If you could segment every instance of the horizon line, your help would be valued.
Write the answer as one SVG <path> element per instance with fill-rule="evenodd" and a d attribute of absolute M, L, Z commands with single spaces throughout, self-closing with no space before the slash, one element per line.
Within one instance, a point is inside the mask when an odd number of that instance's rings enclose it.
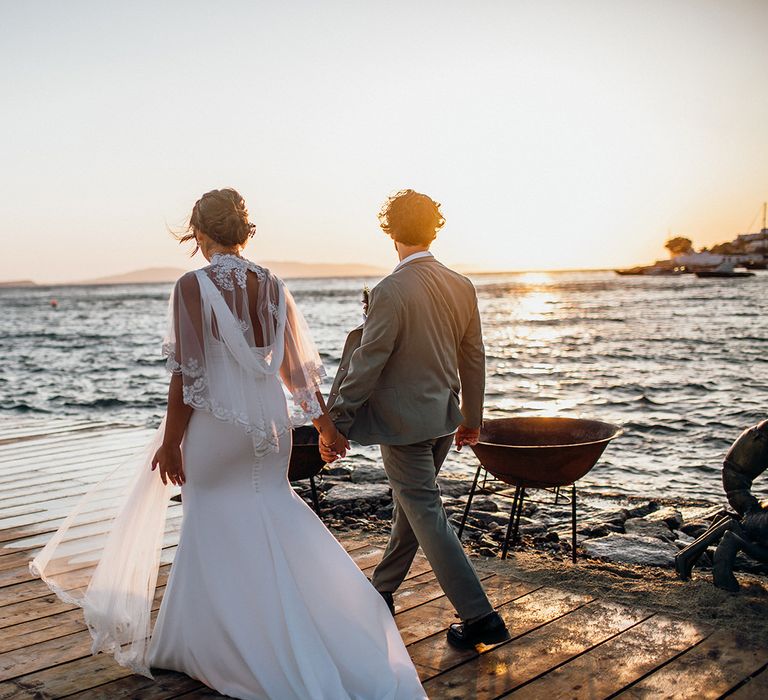
<path fill-rule="evenodd" d="M 32 279 L 0 280 L 0 288 L 48 287 L 115 286 L 172 284 L 173 280 L 153 282 L 139 281 L 127 281 L 119 282 L 82 280 L 78 281 L 38 282 Z M 547 268 L 487 270 L 483 269 L 463 269 L 459 272 L 464 275 L 487 276 L 506 274 L 557 273 L 594 272 L 607 272 L 614 271 L 616 267 L 599 267 L 595 268 Z M 284 276 L 283 279 L 374 279 L 380 275 L 341 274 L 335 275 L 308 275 Z M 142 270 L 135 270 L 124 273 L 119 273 L 113 276 L 127 275 Z M 359 263 L 339 264 L 339 266 L 355 266 Z M 291 262 L 291 264 L 310 265 L 314 263 L 303 263 Z M 372 267 L 369 265 L 358 264 L 362 267 Z M 382 277 L 392 273 L 387 271 Z M 288 261 L 269 261 L 273 262 L 290 262 Z M 338 265 L 333 262 L 328 265 Z"/>

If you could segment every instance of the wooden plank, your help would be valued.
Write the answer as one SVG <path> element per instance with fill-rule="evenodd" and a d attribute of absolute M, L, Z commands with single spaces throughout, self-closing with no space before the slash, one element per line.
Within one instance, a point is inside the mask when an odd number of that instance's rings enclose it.
<path fill-rule="evenodd" d="M 50 540 L 51 536 L 58 528 L 61 523 L 56 523 L 52 525 L 43 524 L 40 529 L 35 531 L 20 529 L 16 529 L 0 532 L 0 539 L 5 538 L 0 544 L 14 544 L 20 549 L 32 549 L 41 548 Z M 110 526 L 102 520 L 97 520 L 70 528 L 70 535 L 77 534 L 79 538 L 86 540 L 90 537 L 97 537 L 104 534 Z M 179 531 L 181 520 L 181 508 L 172 508 L 168 516 L 166 524 L 166 534 Z M 4 553 L 10 553 L 14 550 L 0 550 L 0 558 Z"/>
<path fill-rule="evenodd" d="M 79 615 L 79 609 L 63 603 L 56 598 L 42 581 L 36 578 L 30 586 L 29 597 L 23 600 L 10 602 L 0 609 L 0 627 L 4 628 L 4 642 L 7 648 L 16 648 L 20 645 L 13 642 L 13 635 L 37 632 L 35 636 L 29 638 L 36 642 L 48 640 L 61 635 L 56 627 L 39 621 L 51 618 L 55 619 L 64 611 L 72 611 Z M 367 563 L 371 555 L 381 555 L 383 549 L 376 547 L 362 546 L 355 542 L 351 542 L 348 551 L 353 560 Z M 158 575 L 158 587 L 162 590 L 170 570 L 170 562 L 161 565 Z M 161 560 L 165 562 L 172 558 L 176 547 L 175 543 L 165 548 Z M 418 575 L 423 565 L 414 568 L 414 576 Z M 40 630 L 46 630 L 42 635 Z"/>
<path fill-rule="evenodd" d="M 84 677 L 82 665 L 89 658 L 90 637 L 80 619 L 80 610 L 75 610 L 54 617 L 63 618 L 57 627 L 31 630 L 28 622 L 18 626 L 26 625 L 25 632 L 32 634 L 28 641 L 38 640 L 42 632 L 43 641 L 27 644 L 15 654 L 0 655 L 0 678 L 13 672 L 11 668 L 29 670 L 31 664 L 33 672 L 15 678 L 15 682 L 23 688 L 39 688 L 43 686 L 50 697 L 56 697 L 85 689 L 83 684 L 103 684 L 116 678 L 121 679 L 129 673 L 117 665 L 111 657 L 98 656 L 96 662 L 91 661 L 87 663 L 106 664 L 96 676 L 89 674 Z M 351 543 L 349 555 L 365 564 L 381 556 L 381 548 L 367 546 Z M 412 569 L 412 578 L 419 578 L 419 570 L 424 567 L 423 561 L 417 560 Z M 174 686 L 174 695 L 190 688 L 187 684 L 180 687 Z M 163 591 L 159 588 L 156 598 L 156 609 Z M 134 679 L 128 678 L 129 689 L 135 689 Z M 179 677 L 184 685 L 190 680 L 178 674 L 171 674 Z M 35 664 L 43 664 L 45 668 L 34 668 Z M 71 632 L 62 636 L 62 630 Z"/>
<path fill-rule="evenodd" d="M 73 504 L 68 504 L 61 507 L 52 507 L 40 512 L 9 518 L 0 518 L 0 541 L 12 541 L 11 537 L 2 540 L 5 530 L 17 530 L 21 528 L 30 528 L 33 532 L 45 528 L 58 529 L 59 525 L 69 516 L 80 499 Z M 119 492 L 115 492 L 110 497 L 90 500 L 81 511 L 81 518 L 88 515 L 89 519 L 96 520 L 108 518 L 114 514 L 115 510 L 124 500 Z M 173 502 L 169 505 L 173 507 L 177 504 Z"/>
<path fill-rule="evenodd" d="M 42 692 L 33 692 L 29 690 L 23 689 L 11 680 L 10 682 L 0 682 L 0 700 L 47 700 L 51 697 Z"/>
<path fill-rule="evenodd" d="M 88 437 L 81 436 L 76 439 L 62 440 L 55 444 L 28 443 L 25 447 L 0 448 L 0 475 L 24 472 L 21 467 L 52 468 L 64 463 L 75 463 L 80 459 L 91 459 L 96 455 L 113 454 L 130 451 L 136 452 L 148 445 L 155 431 L 137 430 L 116 431 L 110 434 L 99 434 Z"/>
<path fill-rule="evenodd" d="M 3 607 L 16 604 L 46 596 L 51 592 L 48 586 L 40 579 L 28 573 L 30 580 L 15 585 L 0 587 L 0 616 L 3 615 Z M 159 571 L 161 576 L 165 576 L 173 559 L 177 545 L 176 541 L 163 547 L 161 554 L 161 565 Z M 68 576 L 69 590 L 77 587 L 77 580 L 74 576 L 74 571 Z M 92 567 L 87 567 L 86 571 L 92 571 Z M 84 580 L 80 585 L 85 584 Z"/>
<path fill-rule="evenodd" d="M 406 577 L 406 581 L 424 574 L 425 573 L 431 571 L 431 567 L 425 557 L 417 555 Z M 367 567 L 361 567 L 361 569 L 368 577 L 372 574 L 377 564 L 373 564 Z"/>
<path fill-rule="evenodd" d="M 718 630 L 698 645 L 629 688 L 616 697 L 626 700 L 637 698 L 671 699 L 679 697 L 680 689 L 684 688 L 688 697 L 700 699 L 717 698 L 734 688 L 743 680 L 754 674 L 768 662 L 768 649 L 755 647 L 750 638 L 741 633 L 728 630 Z"/>
<path fill-rule="evenodd" d="M 59 458 L 44 462 L 38 459 L 27 465 L 23 465 L 16 461 L 12 462 L 14 467 L 0 466 L 0 492 L 5 500 L 12 495 L 12 490 L 37 483 L 46 478 L 51 482 L 59 481 L 72 477 L 80 478 L 78 472 L 99 473 L 114 469 L 129 460 L 135 462 L 141 455 L 137 454 L 144 448 L 130 449 L 124 447 L 103 452 L 99 451 L 92 455 L 87 455 L 81 452 L 69 459 Z M 35 478 L 37 482 L 27 482 Z"/>
<path fill-rule="evenodd" d="M 450 624 L 457 621 L 454 608 L 448 599 L 444 595 L 396 616 L 396 621 L 406 646 L 427 637 L 446 630 Z M 518 581 L 496 576 L 485 582 L 485 587 L 491 601 L 497 607 L 529 592 L 538 586 Z"/>
<path fill-rule="evenodd" d="M 181 674 L 162 671 L 156 673 L 157 683 L 148 679 L 131 675 L 129 671 L 117 665 L 111 657 L 101 655 L 80 658 L 55 667 L 17 677 L 14 681 L 25 688 L 43 688 L 55 698 L 65 694 L 84 700 L 94 700 L 102 698 L 160 698 L 177 697 L 178 694 L 203 689 L 202 685 Z M 406 581 L 402 587 L 403 591 L 423 585 L 425 576 L 434 576 L 430 572 Z"/>
<path fill-rule="evenodd" d="M 534 589 L 498 607 L 498 611 L 506 623 L 512 638 L 518 637 L 581 607 L 592 600 L 589 596 L 575 595 L 563 590 L 548 587 Z M 414 661 L 424 667 L 432 670 L 431 676 L 454 667 L 479 655 L 475 650 L 459 650 L 448 645 L 444 631 L 410 645 L 409 650 Z M 491 587 L 486 583 L 486 589 Z"/>
<path fill-rule="evenodd" d="M 582 607 L 507 643 L 496 646 L 491 653 L 485 653 L 427 681 L 424 685 L 431 700 L 449 699 L 454 700 L 468 698 L 468 688 L 471 697 L 480 700 L 495 698 L 507 693 L 592 647 L 647 618 L 650 613 L 607 602 L 592 601 Z"/>
<path fill-rule="evenodd" d="M 0 637 L 0 654 L 15 650 L 45 640 L 68 635 L 75 632 L 87 629 L 80 608 L 75 608 L 67 612 L 38 618 L 33 618 L 9 627 L 3 628 L 2 637 Z"/>
<path fill-rule="evenodd" d="M 8 680 L 37 671 L 80 659 L 91 655 L 91 636 L 87 630 L 73 632 L 62 637 L 50 637 L 43 640 L 0 655 L 0 681 Z M 152 606 L 152 625 L 154 623 L 165 589 L 163 584 L 156 589 Z"/>
<path fill-rule="evenodd" d="M 439 583 L 431 570 L 408 581 L 409 585 L 403 584 L 394 595 L 395 608 L 397 614 L 401 614 L 406 611 L 441 597 L 444 595 Z M 481 574 L 479 579 L 484 580 L 491 578 L 491 575 L 485 574 Z"/>
<path fill-rule="evenodd" d="M 38 438 L 22 443 L 0 445 L 0 472 L 3 466 L 13 462 L 18 457 L 38 456 L 43 457 L 59 453 L 63 455 L 75 453 L 81 449 L 83 445 L 118 443 L 123 440 L 133 440 L 140 445 L 142 440 L 146 443 L 154 430 L 143 428 L 119 428 L 106 432 L 87 435 L 82 432 L 76 433 L 67 433 L 48 438 Z"/>
<path fill-rule="evenodd" d="M 153 673 L 155 680 L 135 675 L 128 669 L 118 665 L 111 656 L 100 654 L 96 656 L 89 656 L 67 663 L 25 675 L 12 681 L 17 687 L 34 692 L 44 691 L 44 698 L 76 697 L 103 700 L 117 698 L 139 698 L 143 700 L 153 698 L 171 698 L 183 692 L 204 687 L 200 683 L 182 674 L 159 670 Z M 0 699 L 5 700 L 4 696 L 0 694 Z"/>
<path fill-rule="evenodd" d="M 21 505 L 29 505 L 50 503 L 59 498 L 66 497 L 82 497 L 93 484 L 82 481 L 67 483 L 58 488 L 51 488 L 43 490 L 38 490 L 31 493 L 20 494 L 2 501 L 0 504 L 0 511 L 5 511 L 5 509 Z"/>
<path fill-rule="evenodd" d="M 22 569 L 28 571 L 28 564 L 49 540 L 51 535 L 45 535 L 30 539 L 24 539 L 8 543 L 0 544 L 0 576 L 5 576 L 7 572 L 16 572 L 17 577 Z M 178 543 L 180 518 L 180 509 L 178 515 L 176 511 L 169 511 L 163 543 L 164 548 Z M 174 503 L 169 506 L 175 510 L 181 507 Z"/>
<path fill-rule="evenodd" d="M 108 429 L 121 427 L 119 423 L 95 422 L 91 420 L 79 421 L 74 420 L 70 422 L 58 424 L 52 423 L 43 423 L 37 426 L 7 426 L 0 424 L 0 445 L 4 446 L 43 438 L 57 435 Z"/>
<path fill-rule="evenodd" d="M 12 486 L 4 488 L 2 492 L 2 500 L 0 500 L 0 508 L 6 502 L 24 495 L 39 493 L 41 488 L 54 484 L 78 484 L 89 486 L 98 482 L 119 466 L 120 460 L 116 460 L 114 464 L 110 464 L 102 469 L 95 469 L 91 467 L 66 471 L 66 478 L 56 474 L 48 474 L 41 472 L 28 477 L 15 480 Z M 125 478 L 130 477 L 126 473 Z"/>
<path fill-rule="evenodd" d="M 731 700 L 763 700 L 768 697 L 768 669 L 764 669 L 753 676 L 745 683 L 727 697 Z"/>
<path fill-rule="evenodd" d="M 16 482 L 20 482 L 26 475 L 39 476 L 43 474 L 65 474 L 74 472 L 76 468 L 104 464 L 118 464 L 128 458 L 139 456 L 146 450 L 152 435 L 142 431 L 136 434 L 111 436 L 108 440 L 103 438 L 79 441 L 67 449 L 52 447 L 48 449 L 20 454 L 8 451 L 0 452 L 0 482 L 4 489 Z"/>
<path fill-rule="evenodd" d="M 628 685 L 673 659 L 678 655 L 700 642 L 712 632 L 708 627 L 690 622 L 655 615 L 533 681 L 512 693 L 513 698 L 536 700 L 544 697 L 548 700 L 569 699 L 577 697 L 594 698 L 606 698 L 620 691 Z"/>
<path fill-rule="evenodd" d="M 5 606 L 2 610 L 2 617 L 0 617 L 0 630 L 32 619 L 41 618 L 76 609 L 76 606 L 64 603 L 57 598 L 52 592 L 50 594 L 43 597 L 13 605 Z"/>
<path fill-rule="evenodd" d="M 58 440 L 69 437 L 82 439 L 82 432 L 91 432 L 99 435 L 103 435 L 126 430 L 146 430 L 151 428 L 144 426 L 121 422 L 110 422 L 86 420 L 75 423 L 68 426 L 63 424 L 59 425 L 51 424 L 40 426 L 31 431 L 22 429 L 8 429 L 3 426 L 0 418 L 0 436 L 7 440 L 13 440 L 13 438 L 23 437 L 28 439 L 20 442 L 43 442 L 50 438 Z M 0 443 L 0 450 L 13 449 L 16 445 L 12 442 Z"/>

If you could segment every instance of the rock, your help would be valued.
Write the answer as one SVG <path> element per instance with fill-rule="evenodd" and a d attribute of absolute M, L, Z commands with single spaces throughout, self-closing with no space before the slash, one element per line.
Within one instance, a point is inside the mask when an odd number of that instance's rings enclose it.
<path fill-rule="evenodd" d="M 676 530 L 674 533 L 676 537 L 676 542 L 679 546 L 684 547 L 693 542 L 696 539 L 680 530 Z"/>
<path fill-rule="evenodd" d="M 668 526 L 664 521 L 651 521 L 645 518 L 630 518 L 624 523 L 625 533 L 648 537 L 652 537 L 671 542 L 675 539 L 674 535 Z"/>
<path fill-rule="evenodd" d="M 605 525 L 597 524 L 583 527 L 578 529 L 577 534 L 581 534 L 586 538 L 593 538 L 604 537 L 609 534 L 609 530 Z"/>
<path fill-rule="evenodd" d="M 701 521 L 710 524 L 713 520 L 722 516 L 728 513 L 728 509 L 722 505 L 712 504 L 707 505 L 683 507 L 682 510 L 685 522 Z"/>
<path fill-rule="evenodd" d="M 386 483 L 387 479 L 383 468 L 379 466 L 367 464 L 360 464 L 350 473 L 350 478 L 353 483 Z"/>
<path fill-rule="evenodd" d="M 615 562 L 636 565 L 670 567 L 674 567 L 674 557 L 678 550 L 673 544 L 655 538 L 632 534 L 614 534 L 601 538 L 586 540 L 583 544 L 584 550 L 589 557 L 600 558 Z"/>
<path fill-rule="evenodd" d="M 678 530 L 695 539 L 701 535 L 708 529 L 710 525 L 709 521 L 697 519 L 693 521 L 683 523 Z"/>
<path fill-rule="evenodd" d="M 627 509 L 623 508 L 619 510 L 603 513 L 599 515 L 600 522 L 604 524 L 621 525 L 631 516 Z"/>
<path fill-rule="evenodd" d="M 478 511 L 476 512 L 470 512 L 469 518 L 481 523 L 488 524 L 506 524 L 509 519 L 508 515 L 499 513 L 490 513 L 483 511 Z"/>
<path fill-rule="evenodd" d="M 524 503 L 522 510 L 522 514 L 526 516 L 531 516 L 539 510 L 539 506 L 537 504 L 527 500 Z M 508 511 L 511 509 L 512 499 L 504 499 L 503 504 L 501 501 L 497 501 L 497 503 L 501 503 L 501 509 Z"/>
<path fill-rule="evenodd" d="M 343 503 L 348 504 L 357 501 L 381 501 L 390 499 L 389 486 L 386 484 L 365 484 L 337 483 L 326 495 L 326 502 L 332 506 Z"/>
<path fill-rule="evenodd" d="M 520 527 L 520 533 L 530 535 L 537 535 L 543 533 L 547 531 L 546 527 L 541 523 L 533 521 L 525 522 L 525 518 L 521 518 Z"/>
<path fill-rule="evenodd" d="M 337 465 L 335 466 L 331 465 L 323 468 L 323 474 L 327 476 L 336 477 L 341 477 L 348 478 L 351 474 L 353 470 L 349 467 L 344 465 Z"/>
<path fill-rule="evenodd" d="M 663 522 L 673 529 L 679 529 L 683 522 L 683 517 L 680 511 L 672 507 L 665 507 L 648 514 L 645 518 L 646 520 L 654 522 Z"/>
<path fill-rule="evenodd" d="M 644 517 L 651 513 L 659 510 L 659 504 L 655 501 L 649 501 L 646 503 L 632 508 L 626 509 L 628 519 L 629 518 Z"/>
<path fill-rule="evenodd" d="M 496 502 L 492 498 L 486 497 L 478 497 L 473 499 L 471 510 L 474 511 L 497 512 L 499 508 Z"/>
<path fill-rule="evenodd" d="M 471 490 L 472 482 L 468 480 L 444 477 L 438 479 L 438 484 L 443 495 L 453 497 L 467 496 Z"/>
<path fill-rule="evenodd" d="M 768 574 L 768 564 L 759 562 L 746 556 L 742 553 L 739 553 L 734 563 L 734 570 L 744 572 L 761 575 L 765 575 Z"/>

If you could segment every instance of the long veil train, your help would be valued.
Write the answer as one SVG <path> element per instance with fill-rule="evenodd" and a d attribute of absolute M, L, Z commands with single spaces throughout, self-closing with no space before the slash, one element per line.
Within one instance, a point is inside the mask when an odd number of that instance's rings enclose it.
<path fill-rule="evenodd" d="M 62 601 L 81 607 L 92 638 L 92 653 L 103 652 L 112 654 L 119 663 L 142 675 L 152 677 L 146 659 L 151 631 L 151 618 L 166 527 L 172 528 L 177 519 L 166 519 L 171 487 L 164 485 L 156 473 L 150 470 L 151 459 L 162 441 L 165 424 L 164 419 L 149 444 L 110 473 L 88 491 L 52 538 L 30 564 L 31 572 L 42 579 Z"/>

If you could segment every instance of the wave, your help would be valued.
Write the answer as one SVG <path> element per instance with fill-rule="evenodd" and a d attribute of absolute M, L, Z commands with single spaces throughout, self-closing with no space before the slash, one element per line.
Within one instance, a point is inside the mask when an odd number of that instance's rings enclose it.
<path fill-rule="evenodd" d="M 30 404 L 23 402 L 13 402 L 15 403 L 4 404 L 0 404 L 0 410 L 16 413 L 23 413 L 25 414 L 30 413 L 49 414 L 54 412 L 53 410 Z"/>

